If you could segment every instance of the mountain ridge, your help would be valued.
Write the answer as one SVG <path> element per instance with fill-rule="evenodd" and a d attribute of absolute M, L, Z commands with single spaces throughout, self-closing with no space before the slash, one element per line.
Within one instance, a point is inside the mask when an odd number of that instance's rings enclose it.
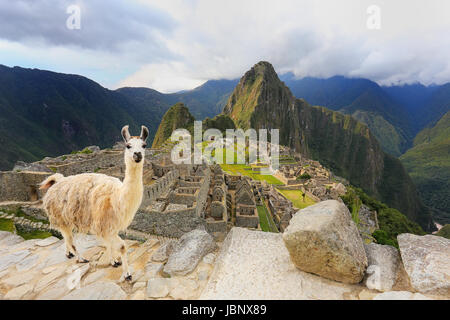
<path fill-rule="evenodd" d="M 269 129 L 274 128 L 280 128 L 280 143 L 288 146 L 326 165 L 338 175 L 345 177 L 355 186 L 361 187 L 371 195 L 375 196 L 392 207 L 397 208 L 413 220 L 417 221 L 428 231 L 431 227 L 431 220 L 428 212 L 421 202 L 414 185 L 399 160 L 383 152 L 378 142 L 367 126 L 347 115 L 322 107 L 313 107 L 304 100 L 295 98 L 291 91 L 278 77 L 272 65 L 267 62 L 259 62 L 243 76 L 227 102 L 223 112 L 231 117 L 239 128 Z"/>

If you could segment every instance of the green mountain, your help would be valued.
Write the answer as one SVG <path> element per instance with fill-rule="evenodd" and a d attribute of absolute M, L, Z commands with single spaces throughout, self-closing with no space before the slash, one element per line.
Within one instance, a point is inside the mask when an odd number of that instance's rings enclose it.
<path fill-rule="evenodd" d="M 418 188 L 419 193 L 427 206 L 432 209 L 433 219 L 442 224 L 450 223 L 450 110 L 432 127 L 423 129 L 414 140 L 414 147 L 409 150 L 403 155 L 400 158 Z"/>
<path fill-rule="evenodd" d="M 98 84 L 82 76 L 57 73 L 35 69 L 26 69 L 18 67 L 11 68 L 0 65 L 0 142 L 2 146 L 0 161 L 0 170 L 11 169 L 16 160 L 33 161 L 39 160 L 46 156 L 55 156 L 69 153 L 74 150 L 79 150 L 89 145 L 98 145 L 103 148 L 112 146 L 115 142 L 120 140 L 120 129 L 125 124 L 129 124 L 131 132 L 139 132 L 140 125 L 144 124 L 148 126 L 151 131 L 155 132 L 160 119 L 154 116 L 152 111 L 138 106 L 121 94 L 104 88 Z"/>
<path fill-rule="evenodd" d="M 410 114 L 403 104 L 399 103 L 390 97 L 390 96 L 384 89 L 374 82 L 366 79 L 356 78 L 346 78 L 342 76 L 336 76 L 327 79 L 309 78 L 297 79 L 291 74 L 285 74 L 282 78 L 296 97 L 303 98 L 314 105 L 320 105 L 336 111 L 351 115 L 358 120 L 366 124 L 380 143 L 384 151 L 395 156 L 399 156 L 411 146 L 413 136 L 411 127 Z"/>
<path fill-rule="evenodd" d="M 189 109 L 192 115 L 198 120 L 202 120 L 208 117 L 212 118 L 221 112 L 228 98 L 238 81 L 236 80 L 209 80 L 200 86 L 191 90 L 168 94 L 164 94 L 152 89 L 146 88 L 127 87 L 116 90 L 125 96 L 131 101 L 142 108 L 150 108 L 161 119 L 164 114 L 170 107 L 178 102 L 184 103 Z"/>
<path fill-rule="evenodd" d="M 28 161 L 39 160 L 46 156 L 55 156 L 69 153 L 74 150 L 79 150 L 89 145 L 98 145 L 102 148 L 109 147 L 121 139 L 120 130 L 124 124 L 130 124 L 130 131 L 140 131 L 140 125 L 144 124 L 149 128 L 151 141 L 165 112 L 178 101 L 188 103 L 192 114 L 200 119 L 211 118 L 219 114 L 237 80 L 211 80 L 195 89 L 172 94 L 164 94 L 148 88 L 122 88 L 115 90 L 108 90 L 97 83 L 82 76 L 58 73 L 36 69 L 29 69 L 17 67 L 11 68 L 0 65 L 0 142 L 3 147 L 0 153 L 0 170 L 10 170 L 17 160 Z"/>
<path fill-rule="evenodd" d="M 413 134 L 416 134 L 425 128 L 434 125 L 446 112 L 450 111 L 450 82 L 442 85 L 438 85 L 424 86 L 420 84 L 415 84 L 398 86 L 382 87 L 395 101 L 405 106 L 411 115 Z"/>
<path fill-rule="evenodd" d="M 156 133 L 153 141 L 152 148 L 157 148 L 161 146 L 167 139 L 169 139 L 173 131 L 180 128 L 193 129 L 194 123 L 195 118 L 191 114 L 186 106 L 182 103 L 178 103 L 169 108 L 169 109 L 163 116 L 160 124 Z"/>
<path fill-rule="evenodd" d="M 318 160 L 339 175 L 348 179 L 352 184 L 365 190 L 369 195 L 374 196 L 392 207 L 397 209 L 414 221 L 418 222 L 424 229 L 429 230 L 433 227 L 428 209 L 423 205 L 412 181 L 399 160 L 383 152 L 377 140 L 366 125 L 357 121 L 353 117 L 321 107 L 313 107 L 304 100 L 295 98 L 288 87 L 281 82 L 271 64 L 267 62 L 259 62 L 243 76 L 230 97 L 222 113 L 229 115 L 234 121 L 237 127 L 244 129 L 251 128 L 257 129 L 264 128 L 269 129 L 276 128 L 280 129 L 280 143 L 291 147 L 311 158 Z"/>
<path fill-rule="evenodd" d="M 209 80 L 202 85 L 194 89 L 166 95 L 166 100 L 172 105 L 178 102 L 181 102 L 188 106 L 190 111 L 195 118 L 199 120 L 203 120 L 207 117 L 212 118 L 217 115 L 220 114 L 229 96 L 238 82 L 237 80 Z"/>

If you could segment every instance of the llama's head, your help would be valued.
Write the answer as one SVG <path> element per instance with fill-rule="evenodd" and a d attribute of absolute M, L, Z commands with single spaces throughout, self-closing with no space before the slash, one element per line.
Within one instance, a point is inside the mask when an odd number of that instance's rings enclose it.
<path fill-rule="evenodd" d="M 146 142 L 147 138 L 149 134 L 147 127 L 143 126 L 141 128 L 141 132 L 140 136 L 130 136 L 129 131 L 129 126 L 127 125 L 122 128 L 121 133 L 126 145 L 125 150 L 125 161 L 127 164 L 140 163 L 142 164 L 144 161 Z"/>

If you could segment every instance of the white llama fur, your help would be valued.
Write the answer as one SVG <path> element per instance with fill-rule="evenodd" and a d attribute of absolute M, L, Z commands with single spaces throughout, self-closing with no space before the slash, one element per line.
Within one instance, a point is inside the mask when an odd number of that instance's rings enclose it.
<path fill-rule="evenodd" d="M 116 178 L 102 174 L 88 173 L 65 177 L 60 174 L 55 174 L 44 180 L 41 184 L 41 189 L 48 189 L 43 198 L 43 206 L 49 218 L 50 224 L 60 231 L 65 240 L 68 259 L 76 255 L 78 262 L 88 262 L 77 251 L 73 243 L 72 231 L 94 234 L 103 240 L 106 246 L 106 253 L 112 265 L 116 267 L 123 263 L 124 278 L 131 281 L 131 274 L 129 273 L 126 253 L 127 251 L 125 243 L 118 235 L 119 231 L 125 230 L 131 223 L 141 203 L 143 195 L 143 169 L 146 141 L 148 134 L 148 129 L 143 125 L 140 137 L 131 137 L 128 130 L 128 126 L 123 126 L 122 135 L 126 143 L 124 157 L 126 168 L 125 177 L 123 182 Z"/>

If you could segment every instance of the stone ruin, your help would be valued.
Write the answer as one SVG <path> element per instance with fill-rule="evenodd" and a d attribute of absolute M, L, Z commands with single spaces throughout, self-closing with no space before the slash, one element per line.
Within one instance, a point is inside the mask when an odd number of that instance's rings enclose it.
<path fill-rule="evenodd" d="M 272 214 L 272 217 L 278 229 L 283 232 L 289 224 L 289 222 L 296 211 L 293 207 L 292 202 L 287 199 L 281 194 L 272 187 L 270 187 L 270 191 L 267 198 L 268 200 L 268 205 L 270 210 Z"/>
<path fill-rule="evenodd" d="M 253 189 L 248 179 L 242 178 L 236 185 L 236 190 L 234 200 L 235 200 L 236 220 L 236 226 L 240 227 L 253 228 L 258 228 L 259 222 L 259 218 L 256 205 L 256 202 Z"/>

